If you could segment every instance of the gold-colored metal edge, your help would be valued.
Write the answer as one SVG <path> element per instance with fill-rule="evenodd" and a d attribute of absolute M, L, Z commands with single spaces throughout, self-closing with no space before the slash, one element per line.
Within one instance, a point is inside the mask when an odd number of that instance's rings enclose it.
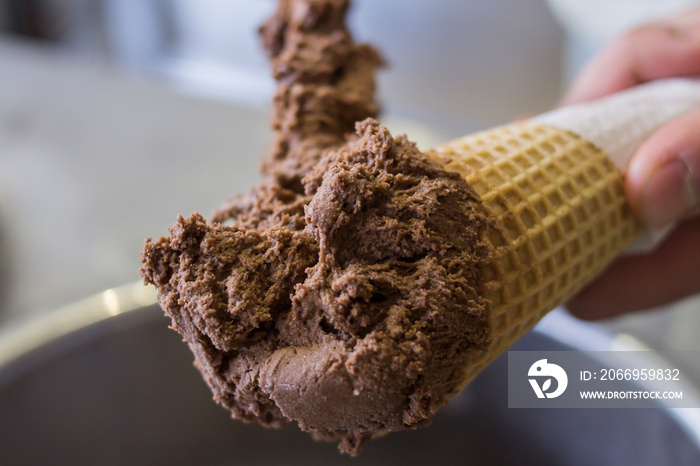
<path fill-rule="evenodd" d="M 112 317 L 132 312 L 153 305 L 157 303 L 156 294 L 154 287 L 147 287 L 140 281 L 105 290 L 69 305 L 62 307 L 50 312 L 16 324 L 11 324 L 0 330 L 0 370 L 8 364 L 22 355 L 80 329 Z"/>

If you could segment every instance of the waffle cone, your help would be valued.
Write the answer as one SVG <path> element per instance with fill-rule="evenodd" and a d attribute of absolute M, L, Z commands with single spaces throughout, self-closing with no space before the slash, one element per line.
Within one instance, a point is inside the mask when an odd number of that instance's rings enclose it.
<path fill-rule="evenodd" d="M 485 350 L 473 353 L 466 365 L 462 387 L 468 383 L 487 365 L 535 325 L 544 315 L 576 294 L 609 264 L 612 260 L 644 231 L 641 223 L 634 218 L 625 200 L 622 174 L 603 152 L 590 143 L 568 131 L 540 124 L 511 124 L 468 136 L 434 148 L 429 154 L 444 166 L 462 174 L 482 199 L 482 207 L 492 224 L 483 237 L 493 251 L 493 259 L 482 266 L 483 294 L 490 302 L 489 318 L 492 334 L 491 342 Z"/>

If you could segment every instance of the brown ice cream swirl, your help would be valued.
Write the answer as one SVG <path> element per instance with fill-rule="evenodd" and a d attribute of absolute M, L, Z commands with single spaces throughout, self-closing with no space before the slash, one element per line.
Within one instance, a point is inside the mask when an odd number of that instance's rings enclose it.
<path fill-rule="evenodd" d="M 354 453 L 375 433 L 422 426 L 458 390 L 467 356 L 489 344 L 490 332 L 478 269 L 490 254 L 481 239 L 487 225 L 478 208 L 479 198 L 460 175 L 446 170 L 421 153 L 403 136 L 395 138 L 371 118 L 376 112 L 373 72 L 380 62 L 377 52 L 367 46 L 354 44 L 344 24 L 347 0 L 282 0 L 275 16 L 261 29 L 278 84 L 273 124 L 276 140 L 264 165 L 265 181 L 245 196 L 231 198 L 208 223 L 198 214 L 177 220 L 168 237 L 143 244 L 141 276 L 157 287 L 161 305 L 188 342 L 216 400 L 230 410 L 234 417 L 276 426 L 291 420 L 322 438 L 341 441 L 341 450 Z"/>

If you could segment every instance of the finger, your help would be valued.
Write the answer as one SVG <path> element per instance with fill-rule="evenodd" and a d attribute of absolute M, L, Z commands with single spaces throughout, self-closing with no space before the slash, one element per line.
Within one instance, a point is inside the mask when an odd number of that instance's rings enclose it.
<path fill-rule="evenodd" d="M 689 35 L 695 34 L 700 36 L 700 7 L 695 7 L 676 14 L 668 18 L 667 22 L 671 23 L 684 32 Z"/>
<path fill-rule="evenodd" d="M 569 302 L 566 306 L 571 313 L 582 319 L 592 320 L 610 317 L 633 311 L 647 309 L 669 303 L 700 292 L 700 216 L 682 223 L 657 249 L 650 253 L 621 258 L 612 265 L 597 279 Z"/>
<path fill-rule="evenodd" d="M 663 127 L 648 139 L 639 149 L 631 160 L 626 171 L 626 187 L 627 197 L 632 207 L 639 217 L 652 227 L 660 227 L 697 213 L 700 203 L 700 109 L 679 117 Z"/>
<path fill-rule="evenodd" d="M 623 36 L 608 47 L 589 63 L 574 81 L 566 95 L 562 100 L 563 105 L 596 99 L 649 81 L 665 78 L 683 76 L 700 76 L 700 24 L 685 22 L 675 19 L 669 21 L 656 23 L 638 28 Z M 693 14 L 693 20 L 700 18 L 700 14 Z"/>

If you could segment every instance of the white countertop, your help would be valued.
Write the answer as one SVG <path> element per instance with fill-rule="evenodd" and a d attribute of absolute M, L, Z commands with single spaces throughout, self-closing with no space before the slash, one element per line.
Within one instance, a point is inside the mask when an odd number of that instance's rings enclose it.
<path fill-rule="evenodd" d="M 270 138 L 265 112 L 261 110 L 194 99 L 174 94 L 158 83 L 121 76 L 103 66 L 6 39 L 0 42 L 0 201 L 0 231 L 3 242 L 2 262 L 4 295 L 0 308 L 0 321 L 52 309 L 116 285 L 138 280 L 139 249 L 146 236 L 162 236 L 178 214 L 199 211 L 206 216 L 230 194 L 243 191 L 258 181 L 258 160 Z"/>

